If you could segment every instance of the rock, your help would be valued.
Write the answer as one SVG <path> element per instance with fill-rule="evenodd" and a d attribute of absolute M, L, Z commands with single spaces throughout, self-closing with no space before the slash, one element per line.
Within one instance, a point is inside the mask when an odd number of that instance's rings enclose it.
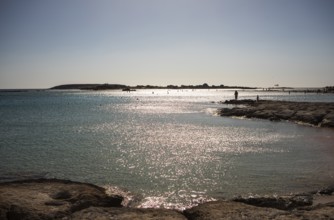
<path fill-rule="evenodd" d="M 252 104 L 256 102 L 255 100 L 247 99 L 242 99 L 240 100 L 227 100 L 223 103 L 226 104 L 242 104 L 240 105 L 247 104 Z"/>
<path fill-rule="evenodd" d="M 142 219 L 183 220 L 188 219 L 192 220 L 211 219 L 333 219 L 334 213 L 334 205 L 333 186 L 309 193 L 284 197 L 269 197 L 245 198 L 239 197 L 231 201 L 218 201 L 205 203 L 198 206 L 186 210 L 182 213 L 174 210 L 160 209 L 149 209 L 121 207 L 122 197 L 116 195 L 112 196 L 107 195 L 105 189 L 91 184 L 82 183 L 65 180 L 49 179 L 41 179 L 37 180 L 30 180 L 5 183 L 0 183 L 0 220 L 28 220 L 61 219 L 65 220 L 74 219 L 116 219 L 120 220 L 131 219 Z M 317 204 L 311 204 L 316 196 Z"/>
<path fill-rule="evenodd" d="M 245 198 L 239 197 L 234 199 L 233 201 L 240 202 L 247 204 L 252 205 L 259 207 L 265 207 L 274 208 L 282 210 L 291 210 L 298 207 L 308 206 L 312 205 L 312 199 L 313 201 L 312 195 L 295 195 L 297 196 L 277 197 L 255 197 Z"/>
<path fill-rule="evenodd" d="M 275 113 L 275 115 L 279 118 L 283 120 L 288 120 L 293 117 L 296 112 L 296 111 L 288 109 L 286 109 Z"/>
<path fill-rule="evenodd" d="M 123 208 L 111 208 L 95 207 L 91 207 L 80 211 L 73 214 L 70 219 L 76 220 L 76 219 L 80 220 L 103 219 L 107 219 L 128 220 L 132 219 L 143 220 L 186 220 L 186 217 L 180 213 L 176 211 L 164 209 L 145 209 Z"/>
<path fill-rule="evenodd" d="M 332 186 L 330 186 L 320 190 L 317 192 L 321 195 L 332 195 L 334 192 L 334 185 Z"/>
<path fill-rule="evenodd" d="M 330 113 L 325 115 L 321 123 L 320 124 L 321 127 L 334 127 L 334 112 L 332 112 Z"/>
<path fill-rule="evenodd" d="M 271 110 L 259 110 L 255 111 L 252 115 L 249 115 L 249 117 L 254 117 L 262 119 L 270 119 L 275 117 L 274 112 Z"/>
<path fill-rule="evenodd" d="M 332 206 L 328 204 L 329 205 L 324 205 L 318 206 L 308 210 L 299 210 L 301 209 L 294 210 L 287 215 L 285 217 L 289 219 L 296 219 L 323 220 L 332 220 L 334 215 L 334 206 Z M 280 219 L 284 219 L 286 218 L 282 218 Z"/>
<path fill-rule="evenodd" d="M 310 206 L 306 206 L 307 208 L 300 207 L 296 207 L 296 209 L 288 210 L 282 210 L 274 208 L 268 207 L 260 207 L 237 202 L 229 201 L 217 201 L 213 202 L 208 202 L 184 211 L 184 215 L 191 220 L 203 220 L 220 219 L 237 220 L 241 219 L 248 220 L 258 219 L 271 220 L 285 220 L 316 219 L 324 219 L 328 220 L 333 219 L 334 213 L 334 203 L 327 204 L 314 207 Z"/>
<path fill-rule="evenodd" d="M 68 199 L 72 196 L 69 191 L 63 190 L 65 191 L 59 191 L 55 193 L 50 195 L 51 198 L 56 199 Z"/>
<path fill-rule="evenodd" d="M 217 201 L 213 202 L 209 202 L 184 211 L 184 215 L 189 219 L 194 220 L 201 220 L 222 219 L 220 220 L 227 219 L 236 219 L 234 220 L 241 219 L 274 219 L 278 216 L 285 214 L 287 214 L 287 212 L 271 208 L 262 208 L 249 205 L 241 203 L 228 201 Z"/>
<path fill-rule="evenodd" d="M 225 104 L 233 104 L 237 105 L 241 104 L 245 106 L 241 107 L 227 108 L 223 108 L 218 112 L 222 116 L 234 116 L 252 118 L 256 118 L 265 119 L 273 121 L 287 120 L 295 122 L 300 122 L 322 127 L 334 127 L 334 103 L 315 103 L 297 102 L 275 101 L 262 100 L 258 102 L 253 101 L 241 100 L 232 100 L 228 101 L 225 101 Z"/>
<path fill-rule="evenodd" d="M 4 219 L 50 219 L 64 217 L 76 211 L 92 206 L 121 207 L 122 198 L 118 196 L 107 196 L 103 188 L 90 184 L 74 182 L 66 180 L 50 179 L 40 179 L 38 180 L 30 180 L 5 183 L 0 183 L 0 205 L 1 217 L 6 216 Z"/>
<path fill-rule="evenodd" d="M 301 110 L 302 111 L 297 111 L 289 120 L 305 122 L 306 123 L 314 125 L 317 125 L 322 121 L 325 114 L 320 112 L 315 111 Z"/>

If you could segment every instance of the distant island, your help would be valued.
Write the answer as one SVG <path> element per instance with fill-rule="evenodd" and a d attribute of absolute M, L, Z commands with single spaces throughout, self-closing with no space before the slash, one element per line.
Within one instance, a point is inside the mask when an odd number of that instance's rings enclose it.
<path fill-rule="evenodd" d="M 175 85 L 160 86 L 150 85 L 143 85 L 131 86 L 120 84 L 110 84 L 107 83 L 103 84 L 68 84 L 60 85 L 50 88 L 52 90 L 92 90 L 96 91 L 103 90 L 115 90 L 132 91 L 136 91 L 136 89 L 236 89 L 236 90 L 240 89 L 242 90 L 261 89 L 264 91 L 273 92 L 277 91 L 290 92 L 316 93 L 334 93 L 334 86 L 328 86 L 321 88 L 304 88 L 282 87 L 277 86 L 265 88 L 256 87 L 238 86 L 227 86 L 222 84 L 220 85 L 211 85 L 211 86 L 206 83 L 199 85 L 179 85 L 181 86 Z"/>
<path fill-rule="evenodd" d="M 211 85 L 211 86 L 206 83 L 205 83 L 201 85 L 180 85 L 182 86 L 175 85 L 161 86 L 147 85 L 143 85 L 131 86 L 119 84 L 109 84 L 105 83 L 107 84 L 69 84 L 61 85 L 50 88 L 50 89 L 59 90 L 71 90 L 75 89 L 84 90 L 117 90 L 132 91 L 138 89 L 258 89 L 255 87 L 235 86 L 215 85 Z"/>

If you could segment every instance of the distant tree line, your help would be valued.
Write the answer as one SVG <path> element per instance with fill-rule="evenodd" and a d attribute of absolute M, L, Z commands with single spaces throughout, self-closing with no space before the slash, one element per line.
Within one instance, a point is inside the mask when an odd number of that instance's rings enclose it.
<path fill-rule="evenodd" d="M 71 89 L 92 90 L 123 90 L 127 91 L 137 89 L 227 89 L 231 88 L 240 89 L 257 89 L 254 87 L 231 86 L 226 86 L 222 84 L 220 85 L 213 85 L 211 86 L 206 83 L 199 85 L 180 85 L 182 86 L 175 85 L 161 86 L 147 85 L 143 85 L 131 86 L 119 84 L 110 84 L 107 83 L 103 84 L 69 84 L 56 86 L 51 88 L 52 89 L 62 89 L 67 90 Z"/>
<path fill-rule="evenodd" d="M 324 88 L 324 92 L 329 93 L 334 93 L 334 86 L 327 86 Z"/>

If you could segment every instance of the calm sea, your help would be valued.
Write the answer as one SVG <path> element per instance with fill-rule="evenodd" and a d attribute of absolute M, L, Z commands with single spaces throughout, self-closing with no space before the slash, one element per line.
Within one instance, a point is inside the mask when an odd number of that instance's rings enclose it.
<path fill-rule="evenodd" d="M 36 177 L 61 178 L 88 182 L 104 186 L 117 186 L 122 187 L 141 197 L 140 207 L 168 207 L 181 209 L 199 202 L 220 198 L 230 198 L 237 195 L 259 194 L 263 195 L 284 194 L 317 189 L 334 182 L 334 130 L 300 125 L 292 123 L 220 117 L 216 115 L 216 110 L 224 106 L 216 102 L 233 98 L 234 90 L 140 90 L 135 92 L 109 91 L 96 92 L 90 91 L 52 91 L 0 92 L 0 181 L 7 181 L 15 179 Z M 334 96 L 329 94 L 315 94 L 249 91 L 239 90 L 239 98 L 255 98 L 257 94 L 262 99 L 334 102 Z"/>

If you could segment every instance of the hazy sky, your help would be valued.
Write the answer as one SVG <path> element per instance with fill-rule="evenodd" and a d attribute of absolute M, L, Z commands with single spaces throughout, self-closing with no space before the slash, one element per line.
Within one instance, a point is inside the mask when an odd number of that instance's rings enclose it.
<path fill-rule="evenodd" d="M 88 0 L 0 0 L 0 88 L 47 88 L 58 84 L 79 83 L 118 83 L 131 85 L 150 84 L 159 85 L 180 84 L 238 85 L 267 87 L 273 85 L 302 87 L 311 86 L 325 86 L 334 85 L 334 0 Z"/>

